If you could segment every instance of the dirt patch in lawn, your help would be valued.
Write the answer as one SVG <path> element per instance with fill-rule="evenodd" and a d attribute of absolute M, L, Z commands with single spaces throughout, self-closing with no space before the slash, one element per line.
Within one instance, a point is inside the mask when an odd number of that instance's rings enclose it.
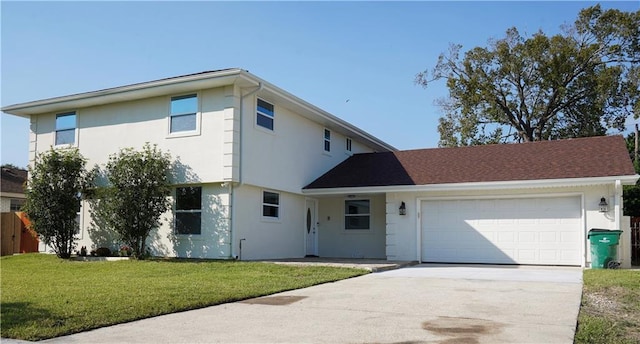
<path fill-rule="evenodd" d="M 640 282 L 640 272 L 629 272 L 631 281 L 620 285 L 595 285 L 591 286 L 585 283 L 576 338 L 576 343 L 640 343 L 640 295 L 640 286 L 636 285 L 636 281 Z"/>

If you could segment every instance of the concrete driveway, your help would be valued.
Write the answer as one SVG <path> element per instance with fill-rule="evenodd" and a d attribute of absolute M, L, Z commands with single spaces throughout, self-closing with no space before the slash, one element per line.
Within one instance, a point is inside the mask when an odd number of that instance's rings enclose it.
<path fill-rule="evenodd" d="M 152 318 L 45 341 L 51 343 L 313 343 L 572 343 L 580 303 L 582 284 L 582 270 L 578 268 L 565 268 L 435 265 L 424 264 L 402 269 L 371 274 L 355 278 L 245 301 Z"/>

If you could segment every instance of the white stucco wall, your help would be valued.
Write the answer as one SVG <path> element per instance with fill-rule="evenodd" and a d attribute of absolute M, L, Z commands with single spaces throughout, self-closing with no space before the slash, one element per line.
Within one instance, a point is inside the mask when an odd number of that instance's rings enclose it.
<path fill-rule="evenodd" d="M 256 123 L 256 96 L 245 97 L 243 108 L 243 147 L 242 156 L 243 182 L 249 184 L 259 186 L 265 186 L 294 193 L 300 193 L 302 188 L 344 160 L 349 157 L 345 148 L 346 137 L 335 130 L 331 130 L 331 153 L 324 152 L 324 129 L 329 128 L 320 123 L 314 122 L 293 112 L 287 108 L 274 103 L 274 131 L 260 127 Z M 372 152 L 372 149 L 352 139 L 352 153 Z M 269 98 L 262 96 L 259 92 L 258 96 L 265 101 L 272 102 Z"/>
<path fill-rule="evenodd" d="M 416 192 L 388 193 L 386 199 L 387 222 L 386 255 L 388 260 L 417 260 L 418 256 L 416 240 L 419 223 L 417 216 L 417 208 L 420 203 L 419 199 L 434 197 L 471 197 L 476 196 L 480 197 L 493 196 L 497 198 L 519 195 L 528 195 L 579 194 L 583 196 L 584 208 L 583 212 L 584 220 L 584 244 L 582 248 L 586 267 L 591 263 L 590 246 L 586 235 L 591 228 L 616 229 L 613 202 L 615 191 L 614 185 L 599 185 L 597 186 L 518 189 L 504 190 L 480 190 L 437 192 Z M 619 246 L 619 256 L 624 266 L 630 266 L 630 250 L 621 247 L 630 246 L 630 237 L 623 232 Z M 610 204 L 608 213 L 600 213 L 598 205 L 601 197 L 605 197 Z M 398 216 L 398 207 L 403 200 L 406 205 L 408 215 Z"/>
<path fill-rule="evenodd" d="M 161 216 L 161 226 L 157 229 L 152 231 L 147 241 L 147 245 L 153 255 L 173 257 L 222 259 L 229 259 L 231 254 L 229 222 L 229 197 L 228 188 L 219 184 L 198 184 L 202 189 L 201 235 L 177 235 L 174 231 L 174 218 L 175 202 L 173 202 L 172 208 Z M 78 249 L 85 245 L 89 251 L 98 247 L 107 247 L 116 251 L 121 243 L 113 232 L 101 230 L 93 225 L 89 212 L 89 205 L 83 201 L 82 214 L 80 219 L 81 229 L 79 234 Z"/>
<path fill-rule="evenodd" d="M 75 146 L 79 148 L 81 154 L 88 159 L 87 167 L 106 163 L 110 154 L 117 153 L 120 149 L 128 147 L 139 149 L 147 142 L 154 144 L 177 160 L 183 168 L 178 183 L 189 182 L 218 182 L 226 179 L 224 168 L 225 117 L 233 117 L 235 102 L 232 88 L 227 87 L 196 92 L 200 101 L 199 127 L 197 132 L 169 133 L 169 108 L 171 95 L 80 109 L 68 109 L 68 111 L 76 111 L 77 125 Z M 55 124 L 56 112 L 33 117 L 31 128 L 37 140 L 32 148 L 39 152 L 47 151 L 55 142 Z"/>
<path fill-rule="evenodd" d="M 235 231 L 233 235 L 234 249 L 234 254 L 243 260 L 282 258 L 296 258 L 305 256 L 305 197 L 284 191 L 247 185 L 234 188 L 234 196 L 233 224 Z M 262 216 L 263 196 L 263 191 L 275 192 L 279 194 L 280 205 L 279 218 L 268 218 Z M 242 238 L 242 252 L 238 249 Z"/>
<path fill-rule="evenodd" d="M 11 198 L 0 197 L 0 212 L 10 212 Z"/>
<path fill-rule="evenodd" d="M 353 258 L 374 258 L 385 259 L 385 195 L 366 195 L 353 198 L 343 197 L 327 197 L 319 198 L 318 229 L 318 249 L 320 257 Z M 345 230 L 345 200 L 352 200 L 366 199 L 370 200 L 370 230 Z"/>

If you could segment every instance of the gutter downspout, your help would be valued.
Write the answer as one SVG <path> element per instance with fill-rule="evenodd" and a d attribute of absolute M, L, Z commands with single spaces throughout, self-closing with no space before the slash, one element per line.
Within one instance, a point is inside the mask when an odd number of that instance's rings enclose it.
<path fill-rule="evenodd" d="M 614 229 L 620 230 L 621 228 L 621 221 L 622 211 L 621 207 L 622 189 L 621 181 L 616 179 L 615 183 L 614 200 L 614 224 L 615 228 Z"/>
<path fill-rule="evenodd" d="M 238 152 L 239 156 L 238 163 L 238 182 L 235 188 L 240 187 L 244 184 L 243 179 L 243 159 L 243 123 L 243 102 L 245 98 L 254 94 L 263 89 L 263 85 L 260 81 L 257 87 L 248 93 L 243 95 L 241 89 L 240 93 L 239 116 L 239 133 L 238 137 L 239 145 Z M 233 183 L 229 183 L 230 204 L 231 208 L 229 221 L 230 233 L 230 259 L 240 259 L 242 258 L 235 253 L 234 239 L 236 231 L 234 219 L 236 215 L 235 208 L 235 195 Z"/>

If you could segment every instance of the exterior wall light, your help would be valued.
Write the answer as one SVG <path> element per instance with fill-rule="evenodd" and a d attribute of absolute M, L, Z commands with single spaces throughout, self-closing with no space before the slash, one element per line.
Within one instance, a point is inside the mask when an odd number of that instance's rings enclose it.
<path fill-rule="evenodd" d="M 608 212 L 608 204 L 604 196 L 600 199 L 599 206 L 599 212 L 604 213 Z"/>
<path fill-rule="evenodd" d="M 401 202 L 401 204 L 399 208 L 399 215 L 406 215 L 406 207 L 405 202 Z"/>

